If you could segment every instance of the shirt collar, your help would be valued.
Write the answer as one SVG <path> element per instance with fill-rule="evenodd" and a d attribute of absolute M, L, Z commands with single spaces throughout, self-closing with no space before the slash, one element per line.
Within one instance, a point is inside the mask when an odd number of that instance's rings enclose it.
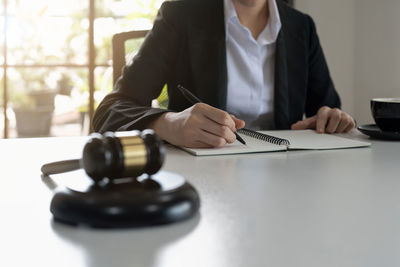
<path fill-rule="evenodd" d="M 225 25 L 228 25 L 229 21 L 234 18 L 237 18 L 237 14 L 233 4 L 232 1 L 233 0 L 224 0 L 224 11 L 225 21 Z"/>
<path fill-rule="evenodd" d="M 277 5 L 275 0 L 267 0 L 269 9 L 269 18 L 268 23 L 257 39 L 257 42 L 261 45 L 265 45 L 275 43 L 281 28 L 281 21 Z M 225 27 L 226 31 L 227 31 L 229 23 L 235 22 L 240 23 L 234 6 L 231 0 L 224 0 L 224 5 Z M 228 34 L 225 35 L 228 36 Z"/>

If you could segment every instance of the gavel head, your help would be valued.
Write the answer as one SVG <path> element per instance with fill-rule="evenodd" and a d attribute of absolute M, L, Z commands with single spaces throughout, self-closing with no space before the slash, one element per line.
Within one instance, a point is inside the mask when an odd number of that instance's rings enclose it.
<path fill-rule="evenodd" d="M 164 161 L 165 151 L 162 140 L 151 130 L 144 130 L 144 131 L 108 132 L 102 134 L 94 133 L 85 145 L 83 150 L 83 154 L 81 164 L 85 171 L 94 181 L 98 182 L 104 178 L 113 179 L 129 177 L 136 177 L 145 173 L 151 175 L 156 173 L 161 167 Z"/>

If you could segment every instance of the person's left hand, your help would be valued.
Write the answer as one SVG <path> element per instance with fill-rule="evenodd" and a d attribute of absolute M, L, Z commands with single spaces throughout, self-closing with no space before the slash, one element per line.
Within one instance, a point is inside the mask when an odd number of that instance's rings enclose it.
<path fill-rule="evenodd" d="M 301 121 L 299 121 L 291 125 L 291 130 L 314 129 L 319 133 L 339 133 L 348 132 L 355 127 L 355 122 L 353 118 L 349 115 L 341 110 L 337 108 L 331 108 L 324 106 L 319 109 L 316 115 L 313 116 Z"/>

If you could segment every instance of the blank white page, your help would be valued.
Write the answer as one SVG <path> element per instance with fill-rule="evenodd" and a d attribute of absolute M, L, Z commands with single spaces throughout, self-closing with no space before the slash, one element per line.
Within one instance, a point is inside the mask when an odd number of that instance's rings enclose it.
<path fill-rule="evenodd" d="M 258 132 L 286 139 L 290 141 L 289 149 L 307 149 L 322 150 L 333 149 L 350 148 L 363 147 L 370 146 L 370 143 L 354 140 L 338 136 L 334 134 L 320 134 L 313 130 L 286 130 L 282 131 L 260 131 Z"/>

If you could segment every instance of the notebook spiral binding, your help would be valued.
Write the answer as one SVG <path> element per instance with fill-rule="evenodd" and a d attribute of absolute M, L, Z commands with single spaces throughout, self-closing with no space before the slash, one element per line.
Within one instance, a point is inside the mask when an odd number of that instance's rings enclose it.
<path fill-rule="evenodd" d="M 284 145 L 289 146 L 290 144 L 289 140 L 265 134 L 252 130 L 245 128 L 243 128 L 237 131 L 237 132 L 254 138 L 268 142 L 273 144 L 280 145 Z"/>

